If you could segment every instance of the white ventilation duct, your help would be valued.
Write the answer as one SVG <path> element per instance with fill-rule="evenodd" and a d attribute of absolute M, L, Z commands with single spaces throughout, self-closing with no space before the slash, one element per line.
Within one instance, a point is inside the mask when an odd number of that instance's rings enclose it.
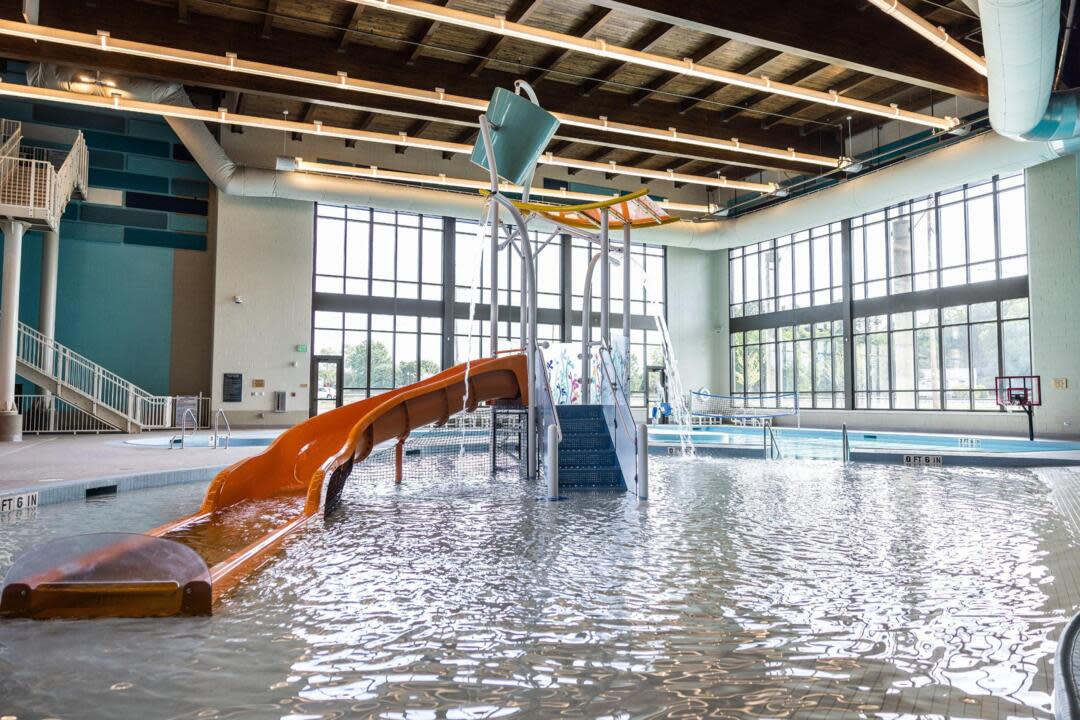
<path fill-rule="evenodd" d="M 981 25 L 988 70 L 989 114 L 992 127 L 999 133 L 1014 140 L 1049 141 L 1056 155 L 1065 155 L 1080 149 L 1080 90 L 1052 93 L 1057 57 L 1061 10 L 1061 0 L 979 0 Z"/>

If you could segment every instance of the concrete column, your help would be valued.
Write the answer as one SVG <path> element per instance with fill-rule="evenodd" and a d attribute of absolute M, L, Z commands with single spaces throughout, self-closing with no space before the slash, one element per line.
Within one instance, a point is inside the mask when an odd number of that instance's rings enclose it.
<path fill-rule="evenodd" d="M 24 232 L 27 226 L 23 223 L 7 221 L 0 224 L 4 237 L 4 250 L 2 276 L 2 295 L 0 299 L 0 441 L 21 441 L 21 418 L 15 405 L 15 375 L 21 259 Z"/>
<path fill-rule="evenodd" d="M 46 231 L 43 236 L 41 264 L 38 329 L 49 340 L 55 339 L 55 333 L 59 247 L 59 234 L 55 231 Z M 56 415 L 50 392 L 43 390 L 42 393 L 48 413 L 49 430 L 56 430 Z M 44 368 L 47 373 L 53 373 L 54 355 L 48 351 L 43 359 Z"/>
<path fill-rule="evenodd" d="M 38 329 L 44 336 L 51 339 L 55 337 L 59 243 L 59 234 L 54 231 L 44 232 L 42 247 Z"/>
<path fill-rule="evenodd" d="M 1026 186 L 1032 374 L 1041 376 L 1042 406 L 1036 407 L 1034 416 L 1036 437 L 1077 438 L 1080 434 L 1080 335 L 1077 331 L 1077 309 L 1080 305 L 1080 285 L 1076 282 L 1080 271 L 1080 156 L 1074 155 L 1028 168 L 1026 172 Z M 1014 413 L 1009 431 L 1027 434 L 1026 417 L 1021 413 Z"/>

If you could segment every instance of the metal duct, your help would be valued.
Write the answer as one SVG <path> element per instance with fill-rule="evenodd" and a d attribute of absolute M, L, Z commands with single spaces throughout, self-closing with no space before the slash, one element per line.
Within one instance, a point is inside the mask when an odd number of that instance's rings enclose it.
<path fill-rule="evenodd" d="M 999 133 L 1015 140 L 1049 141 L 1051 149 L 1060 156 L 1080 150 L 1080 89 L 1052 94 L 1057 56 L 1061 9 L 1061 0 L 979 0 L 981 25 L 988 71 L 989 113 L 992 127 Z"/>

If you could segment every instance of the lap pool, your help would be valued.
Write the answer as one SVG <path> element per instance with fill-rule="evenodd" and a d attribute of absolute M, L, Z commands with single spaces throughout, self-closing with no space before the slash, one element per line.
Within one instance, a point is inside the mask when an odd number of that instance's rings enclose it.
<path fill-rule="evenodd" d="M 264 718 L 369 717 L 412 718 L 567 717 L 898 718 L 906 717 L 1051 718 L 1052 661 L 1057 636 L 1080 602 L 1080 549 L 1049 485 L 1031 471 L 907 467 L 779 460 L 651 458 L 651 500 L 640 504 L 628 494 L 574 494 L 561 503 L 536 502 L 538 487 L 513 473 L 453 480 L 456 458 L 441 456 L 413 468 L 399 487 L 356 474 L 334 516 L 301 534 L 207 618 L 71 621 L 6 620 L 0 626 L 0 713 L 25 718 Z M 22 550 L 57 536 L 107 530 L 142 531 L 197 507 L 204 487 L 187 484 L 40 508 L 0 523 L 0 570 Z"/>

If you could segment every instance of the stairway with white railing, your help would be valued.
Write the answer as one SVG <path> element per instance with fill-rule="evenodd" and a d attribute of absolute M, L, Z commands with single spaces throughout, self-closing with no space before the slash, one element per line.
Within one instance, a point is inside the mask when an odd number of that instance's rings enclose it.
<path fill-rule="evenodd" d="M 65 208 L 75 193 L 85 194 L 88 178 L 88 152 L 82 132 L 73 132 L 70 150 L 23 147 L 22 123 L 4 119 L 0 123 L 0 217 L 27 222 L 34 226 L 56 230 Z"/>
<path fill-rule="evenodd" d="M 79 420 L 72 427 L 82 431 L 100 431 L 105 428 L 91 420 L 128 432 L 171 426 L 173 398 L 153 395 L 21 322 L 17 332 L 16 373 L 43 389 L 46 395 L 24 398 L 19 407 L 33 408 L 33 417 L 48 418 L 48 424 L 36 431 L 54 431 L 57 416 Z M 72 131 L 69 149 L 59 149 L 24 146 L 21 122 L 0 119 L 0 217 L 29 224 L 31 228 L 57 230 L 65 208 L 75 194 L 85 196 L 88 179 L 88 151 L 82 132 Z"/>
<path fill-rule="evenodd" d="M 154 395 L 30 327 L 20 322 L 18 328 L 16 368 L 18 374 L 50 393 L 118 429 L 129 432 L 172 427 L 173 397 Z"/>

